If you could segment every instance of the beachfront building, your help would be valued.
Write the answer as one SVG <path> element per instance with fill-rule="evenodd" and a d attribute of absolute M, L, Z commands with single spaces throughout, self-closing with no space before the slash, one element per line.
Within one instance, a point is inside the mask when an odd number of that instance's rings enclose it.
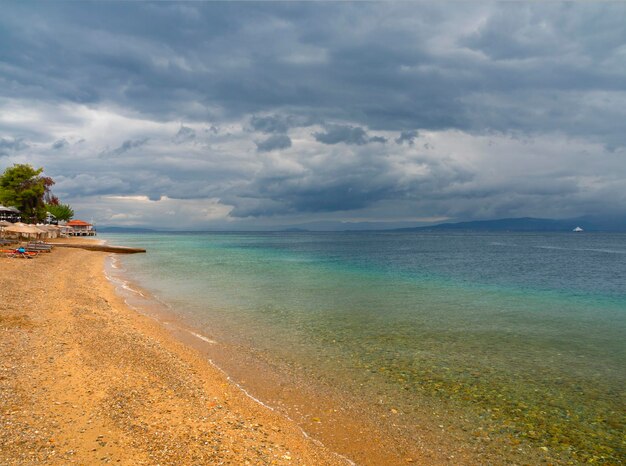
<path fill-rule="evenodd" d="M 21 219 L 20 211 L 14 207 L 6 207 L 0 204 L 0 220 L 7 221 L 13 223 L 19 222 Z"/>
<path fill-rule="evenodd" d="M 91 224 L 87 222 L 80 220 L 72 220 L 67 222 L 66 226 L 72 228 L 69 229 L 67 234 L 70 236 L 96 236 L 96 231 L 95 227 Z"/>

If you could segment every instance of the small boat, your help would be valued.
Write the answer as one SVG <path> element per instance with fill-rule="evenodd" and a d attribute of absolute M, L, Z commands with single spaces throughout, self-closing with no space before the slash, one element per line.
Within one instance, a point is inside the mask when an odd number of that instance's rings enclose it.
<path fill-rule="evenodd" d="M 576 232 L 581 232 L 585 231 L 580 227 L 578 226 L 576 227 L 571 231 Z"/>

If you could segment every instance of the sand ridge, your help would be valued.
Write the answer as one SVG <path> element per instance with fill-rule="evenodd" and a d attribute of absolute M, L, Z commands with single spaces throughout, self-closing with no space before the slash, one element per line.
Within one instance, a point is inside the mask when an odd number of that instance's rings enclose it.
<path fill-rule="evenodd" d="M 0 464 L 281 464 L 338 465 L 349 463 L 306 436 L 295 423 L 253 401 L 197 353 L 174 339 L 156 322 L 129 309 L 116 294 L 102 272 L 106 253 L 57 248 L 32 260 L 0 258 Z"/>

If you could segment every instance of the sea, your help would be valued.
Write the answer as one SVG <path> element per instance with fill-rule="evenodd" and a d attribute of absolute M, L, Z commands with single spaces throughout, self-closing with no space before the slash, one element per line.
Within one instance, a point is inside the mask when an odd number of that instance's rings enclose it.
<path fill-rule="evenodd" d="M 109 243 L 146 248 L 148 253 L 116 257 L 113 269 L 126 283 L 159 302 L 208 342 L 226 346 L 279 373 L 288 374 L 280 384 L 304 382 L 326 394 L 337 392 L 337 399 L 376 405 L 369 414 L 407 440 L 402 447 L 419 441 L 420 429 L 431 424 L 452 433 L 448 436 L 484 455 L 485 463 L 498 463 L 497 458 L 510 458 L 511 463 L 533 458 L 558 464 L 621 464 L 625 461 L 626 365 L 626 233 L 615 233 L 413 232 L 265 232 L 101 234 Z M 275 406 L 287 401 L 263 396 L 262 380 L 251 383 L 233 369 L 233 379 L 262 401 Z M 330 416 L 315 414 L 315 403 L 285 411 L 300 413 L 313 431 Z M 229 361 L 223 361 L 227 374 Z"/>

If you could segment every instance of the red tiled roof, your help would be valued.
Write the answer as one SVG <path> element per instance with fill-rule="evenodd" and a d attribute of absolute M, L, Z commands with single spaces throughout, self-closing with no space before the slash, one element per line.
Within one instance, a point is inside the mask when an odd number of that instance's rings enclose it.
<path fill-rule="evenodd" d="M 91 224 L 81 220 L 72 220 L 68 222 L 67 221 L 67 226 L 92 226 Z"/>

